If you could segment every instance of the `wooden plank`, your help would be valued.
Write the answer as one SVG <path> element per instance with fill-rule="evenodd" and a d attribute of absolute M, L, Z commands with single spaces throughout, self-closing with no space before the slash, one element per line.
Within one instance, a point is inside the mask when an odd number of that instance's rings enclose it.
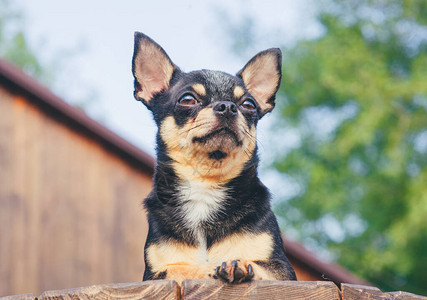
<path fill-rule="evenodd" d="M 180 299 L 180 292 L 179 287 L 175 281 L 167 280 L 159 280 L 157 281 L 150 281 L 134 283 L 112 284 L 105 284 L 65 290 L 47 291 L 42 294 L 38 299 L 119 299 Z"/>
<path fill-rule="evenodd" d="M 14 295 L 2 297 L 0 297 L 0 300 L 33 300 L 37 299 L 35 295 L 33 294 L 22 294 L 20 295 Z"/>
<path fill-rule="evenodd" d="M 182 288 L 182 295 L 183 299 L 225 299 L 229 300 L 234 299 L 267 299 L 271 300 L 278 299 L 323 299 L 327 300 L 336 299 L 340 299 L 339 291 L 336 285 L 332 282 L 310 281 L 311 282 L 295 281 L 275 281 L 259 280 L 235 285 L 225 284 L 218 280 L 208 279 L 192 279 L 183 281 Z"/>
<path fill-rule="evenodd" d="M 406 292 L 400 291 L 395 291 L 397 292 L 392 292 L 384 293 L 391 296 L 393 298 L 391 299 L 406 300 L 414 300 L 423 299 L 427 299 L 427 297 L 414 294 Z"/>
<path fill-rule="evenodd" d="M 0 85 L 0 110 L 1 114 L 0 121 L 0 263 L 0 295 L 17 294 L 25 293 L 27 291 L 12 291 L 13 281 L 10 270 L 13 270 L 14 262 L 13 263 L 14 253 L 10 250 L 15 248 L 13 242 L 15 239 L 15 225 L 17 221 L 17 215 L 20 210 L 19 205 L 19 200 L 16 194 L 12 193 L 12 180 L 11 171 L 15 163 L 12 159 L 13 139 L 13 125 L 12 127 L 13 113 L 10 114 L 12 102 L 9 98 L 9 94 Z"/>
<path fill-rule="evenodd" d="M 342 298 L 344 300 L 353 300 L 376 299 L 393 299 L 392 296 L 384 294 L 382 291 L 375 287 L 358 285 L 348 284 L 343 284 L 345 283 L 341 284 Z"/>
<path fill-rule="evenodd" d="M 0 300 L 16 300 L 21 299 L 25 300 L 46 299 L 228 299 L 319 299 L 340 299 L 338 288 L 331 282 L 257 281 L 235 285 L 225 284 L 217 280 L 193 279 L 184 281 L 182 287 L 182 295 L 178 284 L 174 281 L 168 280 L 150 281 L 134 283 L 112 284 L 105 284 L 65 290 L 48 291 L 37 297 L 33 294 L 25 294 L 0 297 Z M 342 300 L 353 299 L 402 299 L 407 300 L 427 299 L 427 297 L 401 291 L 384 293 L 375 287 L 346 284 L 342 284 L 343 294 Z"/>
<path fill-rule="evenodd" d="M 384 293 L 379 289 L 375 287 L 358 285 L 346 284 L 341 284 L 342 296 L 342 300 L 351 300 L 362 299 L 360 300 L 369 299 L 399 299 L 406 300 L 427 299 L 427 297 L 421 296 L 406 292 L 401 291 Z"/>

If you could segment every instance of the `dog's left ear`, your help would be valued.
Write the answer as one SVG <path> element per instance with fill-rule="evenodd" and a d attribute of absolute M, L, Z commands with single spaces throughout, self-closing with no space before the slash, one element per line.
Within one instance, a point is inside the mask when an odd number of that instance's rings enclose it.
<path fill-rule="evenodd" d="M 280 86 L 281 80 L 281 74 L 282 54 L 280 49 L 276 48 L 272 48 L 267 50 L 266 50 L 259 53 L 250 60 L 237 74 L 243 81 L 247 89 L 255 98 L 261 109 L 262 116 L 272 110 L 275 105 L 275 95 Z"/>
<path fill-rule="evenodd" d="M 132 69 L 135 81 L 134 83 L 135 87 L 134 94 L 135 99 L 141 101 L 149 108 L 151 108 L 151 101 L 155 95 L 168 89 L 174 71 L 178 69 L 172 62 L 164 50 L 155 42 L 150 38 L 144 34 L 139 32 L 135 32 L 135 37 L 134 52 L 132 62 Z"/>

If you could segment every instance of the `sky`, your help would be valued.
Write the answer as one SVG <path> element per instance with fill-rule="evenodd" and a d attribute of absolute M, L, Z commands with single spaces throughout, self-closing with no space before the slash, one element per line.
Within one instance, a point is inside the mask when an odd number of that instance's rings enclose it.
<path fill-rule="evenodd" d="M 155 155 L 155 142 L 156 127 L 150 113 L 143 104 L 133 99 L 133 78 L 131 72 L 131 64 L 134 31 L 141 31 L 161 45 L 175 64 L 185 71 L 200 69 L 210 69 L 221 70 L 233 74 L 240 70 L 248 60 L 258 52 L 271 47 L 281 47 L 284 51 L 299 39 L 316 37 L 321 31 L 320 25 L 314 21 L 315 0 L 281 0 L 271 1 L 235 0 L 178 1 L 168 0 L 148 1 L 126 0 L 119 1 L 77 0 L 71 1 L 35 0 L 14 0 L 15 7 L 24 15 L 24 30 L 32 48 L 42 62 L 56 65 L 58 77 L 51 88 L 55 94 L 74 105 L 82 103 L 87 114 L 151 155 Z M 248 17 L 253 19 L 254 34 L 253 43 L 244 54 L 237 55 L 231 51 L 231 44 L 240 37 L 231 35 L 228 27 L 240 24 Z M 258 128 L 258 139 L 261 156 L 261 166 L 269 165 L 270 154 L 277 147 L 277 139 L 271 132 L 271 118 L 264 117 Z M 294 188 L 278 175 L 266 170 L 261 175 L 263 180 L 272 190 L 274 194 L 292 193 Z M 284 132 L 280 139 L 283 144 L 295 142 L 295 137 Z"/>
<path fill-rule="evenodd" d="M 63 54 L 59 76 L 52 90 L 70 104 L 79 104 L 82 98 L 86 103 L 85 110 L 88 114 L 145 151 L 154 155 L 154 139 L 156 128 L 147 109 L 133 98 L 133 80 L 131 72 L 131 60 L 133 48 L 133 35 L 135 31 L 141 31 L 151 37 L 164 48 L 175 64 L 185 71 L 200 69 L 215 69 L 234 74 L 257 52 L 272 47 L 277 47 L 294 42 L 297 38 L 306 36 L 316 31 L 316 25 L 309 21 L 309 1 L 266 1 L 261 2 L 249 1 L 188 1 L 138 1 L 134 0 L 114 1 L 92 1 L 84 0 L 64 1 L 42 0 L 16 0 L 16 6 L 23 12 L 27 37 L 36 53 L 43 61 L 50 62 Z M 246 16 L 253 17 L 259 40 L 256 45 L 250 45 L 253 52 L 244 57 L 238 57 L 230 51 L 230 37 L 225 28 L 227 23 L 238 24 Z"/>

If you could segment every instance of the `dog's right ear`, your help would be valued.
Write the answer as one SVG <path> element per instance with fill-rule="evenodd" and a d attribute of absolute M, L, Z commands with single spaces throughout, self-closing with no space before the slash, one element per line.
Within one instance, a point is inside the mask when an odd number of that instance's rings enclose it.
<path fill-rule="evenodd" d="M 155 42 L 150 38 L 144 34 L 139 32 L 135 32 L 135 38 L 134 51 L 132 63 L 132 68 L 134 79 L 134 95 L 135 99 L 141 101 L 149 108 L 151 107 L 150 102 L 156 94 L 163 92 L 169 88 L 170 81 L 174 72 L 177 68 L 172 62 L 164 50 Z"/>

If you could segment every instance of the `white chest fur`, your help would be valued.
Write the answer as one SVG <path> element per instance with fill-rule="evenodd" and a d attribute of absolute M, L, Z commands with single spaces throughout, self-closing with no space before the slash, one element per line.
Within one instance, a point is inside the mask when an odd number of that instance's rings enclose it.
<path fill-rule="evenodd" d="M 211 220 L 221 209 L 221 205 L 227 195 L 226 189 L 222 187 L 216 187 L 208 186 L 201 181 L 195 181 L 182 184 L 179 188 L 179 198 L 182 203 L 181 208 L 181 213 L 186 223 L 187 228 L 193 231 L 197 231 L 201 222 Z"/>
<path fill-rule="evenodd" d="M 182 203 L 180 209 L 180 213 L 185 221 L 185 225 L 193 234 L 198 243 L 197 260 L 201 263 L 207 263 L 208 257 L 206 242 L 206 238 L 200 227 L 200 223 L 206 221 L 210 221 L 215 215 L 221 211 L 221 205 L 227 195 L 226 189 L 222 187 L 216 187 L 208 186 L 202 182 L 194 181 L 181 185 L 179 198 Z"/>

